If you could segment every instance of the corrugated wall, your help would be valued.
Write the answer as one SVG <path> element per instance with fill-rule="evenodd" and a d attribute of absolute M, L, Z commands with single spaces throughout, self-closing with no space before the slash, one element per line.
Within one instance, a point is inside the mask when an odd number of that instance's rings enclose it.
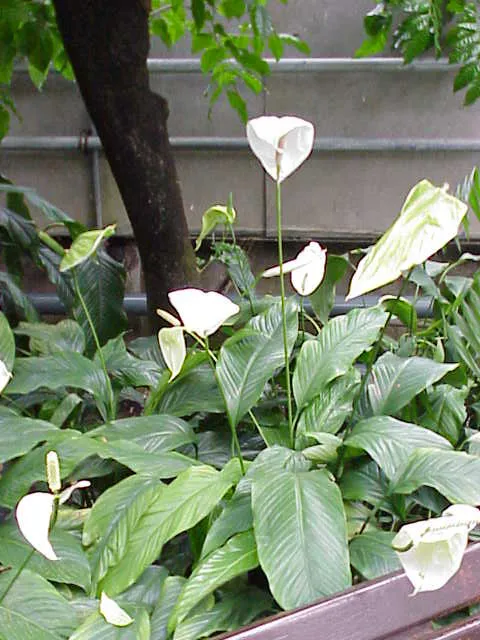
<path fill-rule="evenodd" d="M 411 186 L 425 176 L 440 185 L 447 181 L 453 186 L 468 173 L 479 158 L 480 105 L 463 109 L 461 96 L 452 94 L 453 71 L 381 70 L 374 66 L 369 72 L 343 68 L 326 71 L 282 73 L 276 72 L 269 76 L 264 94 L 248 99 L 252 117 L 261 113 L 296 114 L 315 122 L 319 148 L 304 166 L 284 184 L 284 212 L 287 235 L 342 239 L 373 236 L 390 225 Z M 103 157 L 99 154 L 99 191 L 94 191 L 94 152 L 77 150 L 19 151 L 10 150 L 19 136 L 27 146 L 31 136 L 66 136 L 79 138 L 90 128 L 89 120 L 75 86 L 52 76 L 41 95 L 33 89 L 25 73 L 16 74 L 12 90 L 22 121 L 13 123 L 7 147 L 0 150 L 0 170 L 18 183 L 34 187 L 45 197 L 88 224 L 117 222 L 119 233 L 127 236 L 131 232 L 118 192 Z M 274 234 L 273 188 L 247 149 L 206 150 L 194 142 L 189 149 L 175 151 L 191 233 L 197 232 L 203 211 L 212 203 L 225 201 L 232 190 L 239 215 L 239 230 L 247 235 L 266 239 Z M 312 58 L 350 58 L 362 39 L 362 17 L 371 7 L 371 0 L 290 0 L 288 7 L 275 6 L 274 17 L 281 30 L 298 34 L 310 43 Z M 232 148 L 231 139 L 244 138 L 244 129 L 226 102 L 217 105 L 209 121 L 207 100 L 202 96 L 208 82 L 200 73 L 151 73 L 152 88 L 168 98 L 171 110 L 170 133 L 173 138 L 222 138 Z M 172 58 L 186 58 L 191 54 L 184 44 L 167 53 Z M 166 57 L 160 43 L 153 44 L 152 57 Z M 480 237 L 480 226 L 472 227 L 474 237 Z"/>

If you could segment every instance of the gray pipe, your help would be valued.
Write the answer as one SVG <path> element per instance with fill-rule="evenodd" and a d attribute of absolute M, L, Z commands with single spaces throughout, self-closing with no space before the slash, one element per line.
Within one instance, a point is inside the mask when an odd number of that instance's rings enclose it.
<path fill-rule="evenodd" d="M 64 315 L 65 309 L 59 298 L 54 294 L 45 294 L 31 293 L 27 295 L 39 313 L 47 315 Z M 373 306 L 377 304 L 379 297 L 374 295 L 367 295 L 351 301 L 345 301 L 343 297 L 339 296 L 336 297 L 336 302 L 332 311 L 332 316 L 344 314 L 353 309 Z M 124 299 L 124 310 L 129 314 L 139 316 L 147 316 L 147 307 L 145 294 L 127 294 Z M 432 301 L 428 298 L 417 299 L 415 306 L 417 314 L 420 318 L 432 317 Z M 307 311 L 312 312 L 311 306 L 308 302 L 305 306 Z M 406 297 L 409 301 L 413 303 L 413 298 Z"/>
<path fill-rule="evenodd" d="M 333 137 L 316 138 L 313 151 L 320 152 L 470 152 L 480 152 L 480 140 L 457 138 L 452 139 L 402 138 L 395 139 L 381 138 Z M 96 136 L 86 138 L 73 136 L 6 136 L 0 144 L 0 150 L 11 151 L 72 151 L 79 150 L 88 151 L 102 149 L 100 139 Z M 178 150 L 201 151 L 229 151 L 248 150 L 249 146 L 246 138 L 222 137 L 172 137 L 170 140 L 173 147 Z"/>

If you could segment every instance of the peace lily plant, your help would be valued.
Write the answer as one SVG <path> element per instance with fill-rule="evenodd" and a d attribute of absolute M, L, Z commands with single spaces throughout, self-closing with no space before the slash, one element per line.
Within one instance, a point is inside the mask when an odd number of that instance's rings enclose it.
<path fill-rule="evenodd" d="M 0 313 L 0 385 L 0 506 L 7 517 L 0 524 L 0 636 L 7 619 L 9 640 L 23 640 L 24 635 L 83 640 L 119 633 L 141 639 L 195 640 L 246 625 L 263 616 L 303 605 L 403 567 L 416 592 L 438 589 L 457 572 L 470 535 L 479 521 L 480 489 L 480 342 L 480 275 L 466 279 L 452 271 L 457 264 L 478 261 L 478 256 L 463 253 L 455 263 L 430 259 L 457 232 L 468 206 L 425 179 L 412 188 L 393 226 L 362 257 L 348 287 L 352 299 L 402 277 L 399 294 L 330 318 L 338 283 L 350 273 L 355 257 L 334 255 L 312 240 L 293 258 L 283 261 L 281 189 L 285 180 L 307 160 L 314 143 L 314 125 L 299 118 L 264 116 L 248 122 L 247 136 L 253 151 L 275 183 L 279 264 L 256 275 L 235 236 L 233 200 L 206 210 L 196 245 L 204 261 L 207 237 L 222 226 L 212 238 L 210 259 L 224 265 L 239 298 L 234 301 L 218 293 L 189 288 L 169 292 L 173 313 L 158 311 L 169 325 L 154 336 L 130 340 L 121 314 L 124 272 L 105 252 L 103 244 L 115 229 L 89 231 L 29 191 L 21 192 L 25 205 L 15 214 L 6 208 L 0 219 L 10 249 L 37 233 L 28 251 L 36 264 L 44 264 L 70 315 L 56 325 L 41 322 L 18 287 L 18 276 L 0 279 L 23 314 L 17 318 Z M 73 237 L 67 251 L 25 215 L 28 198 Z M 403 296 L 406 284 L 415 295 L 432 299 L 432 319 L 419 319 L 415 300 Z M 279 277 L 281 297 L 256 295 L 260 277 Z M 289 275 L 296 295 L 285 296 L 284 275 Z M 387 330 L 392 317 L 398 325 L 394 335 Z M 48 491 L 44 488 L 46 456 Z"/>

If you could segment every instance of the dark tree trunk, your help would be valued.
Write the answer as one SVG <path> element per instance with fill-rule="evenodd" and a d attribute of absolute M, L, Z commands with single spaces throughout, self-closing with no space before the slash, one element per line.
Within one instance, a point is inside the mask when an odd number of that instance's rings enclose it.
<path fill-rule="evenodd" d="M 156 307 L 168 307 L 166 293 L 187 283 L 194 277 L 194 256 L 188 233 L 179 184 L 167 130 L 168 108 L 166 100 L 150 91 L 148 72 L 146 63 L 149 49 L 148 14 L 149 0 L 54 0 L 58 25 L 87 109 L 99 135 L 107 158 L 118 186 L 132 226 L 142 262 L 150 317 L 154 321 Z"/>

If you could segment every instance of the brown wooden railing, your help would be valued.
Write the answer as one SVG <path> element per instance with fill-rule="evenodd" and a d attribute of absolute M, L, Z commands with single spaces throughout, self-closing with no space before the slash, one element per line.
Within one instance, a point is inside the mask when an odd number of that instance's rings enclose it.
<path fill-rule="evenodd" d="M 480 640 L 480 614 L 445 627 L 434 629 L 430 621 L 480 601 L 480 543 L 470 546 L 465 554 L 460 571 L 441 590 L 421 593 L 411 597 L 412 586 L 403 572 L 396 573 L 365 583 L 360 584 L 342 593 L 296 610 L 275 616 L 237 632 L 220 636 L 222 640 L 320 640 Z"/>

